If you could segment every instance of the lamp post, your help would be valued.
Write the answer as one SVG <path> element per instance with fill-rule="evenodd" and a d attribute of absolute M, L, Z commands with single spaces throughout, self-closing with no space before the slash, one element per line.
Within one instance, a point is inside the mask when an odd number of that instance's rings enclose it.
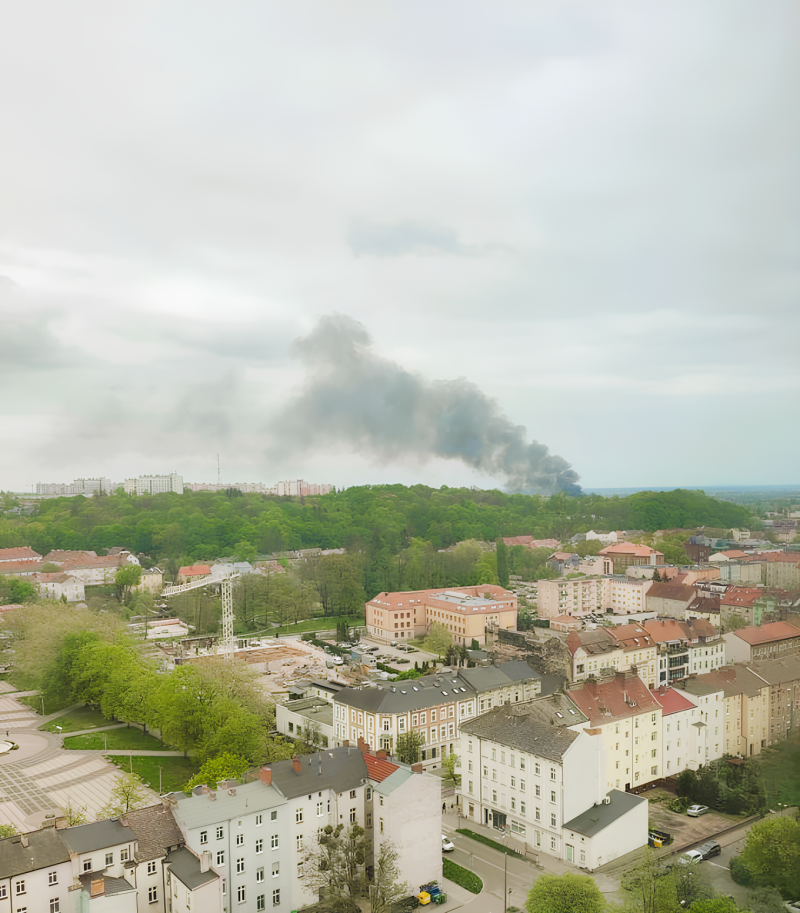
<path fill-rule="evenodd" d="M 502 838 L 504 850 L 504 913 L 507 913 L 507 899 L 508 895 L 507 884 L 507 862 L 508 856 L 506 842 L 505 842 L 508 835 L 507 825 L 504 825 Z"/>

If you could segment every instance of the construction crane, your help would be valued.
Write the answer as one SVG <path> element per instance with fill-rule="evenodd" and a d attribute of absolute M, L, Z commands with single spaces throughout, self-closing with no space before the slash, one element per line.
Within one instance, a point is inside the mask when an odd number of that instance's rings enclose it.
<path fill-rule="evenodd" d="M 210 574 L 188 583 L 166 587 L 162 592 L 161 597 L 168 598 L 195 589 L 201 588 L 213 584 L 220 584 L 222 599 L 222 637 L 220 643 L 221 651 L 227 659 L 233 659 L 235 654 L 235 648 L 233 636 L 233 613 L 232 580 L 239 577 L 239 573 L 233 573 L 223 576 Z"/>

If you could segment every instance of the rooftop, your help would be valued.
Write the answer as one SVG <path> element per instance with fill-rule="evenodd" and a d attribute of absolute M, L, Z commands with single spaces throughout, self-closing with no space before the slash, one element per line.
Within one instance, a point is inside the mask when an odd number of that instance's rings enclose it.
<path fill-rule="evenodd" d="M 24 835 L 29 845 L 24 847 L 21 836 L 14 836 L 0 840 L 0 878 L 8 878 L 60 863 L 69 862 L 70 858 L 69 848 L 65 845 L 61 838 L 62 831 L 50 827 Z"/>
<path fill-rule="evenodd" d="M 688 585 L 677 583 L 667 583 L 655 582 L 649 589 L 647 593 L 647 599 L 656 598 L 686 602 L 695 598 L 697 594 L 695 587 Z"/>
<path fill-rule="evenodd" d="M 189 850 L 185 848 L 180 848 L 169 853 L 166 859 L 172 874 L 187 888 L 192 891 L 218 878 L 217 874 L 209 868 L 205 873 L 201 871 L 200 860 Z"/>
<path fill-rule="evenodd" d="M 562 829 L 576 832 L 591 837 L 595 836 L 637 806 L 648 801 L 646 798 L 618 790 L 613 790 L 607 794 L 611 802 L 592 806 L 587 810 L 564 824 Z"/>
<path fill-rule="evenodd" d="M 740 629 L 732 633 L 752 646 L 788 639 L 800 636 L 800 629 L 790 622 L 778 621 L 759 626 L 751 626 Z"/>
<path fill-rule="evenodd" d="M 131 828 L 122 824 L 122 819 L 111 819 L 88 824 L 70 827 L 59 832 L 70 849 L 79 854 L 90 852 L 136 841 L 136 836 Z"/>
<path fill-rule="evenodd" d="M 0 550 L 0 562 L 18 561 L 36 559 L 41 559 L 41 555 L 28 546 L 22 546 L 20 547 L 4 548 Z"/>
<path fill-rule="evenodd" d="M 169 807 L 160 804 L 126 813 L 126 820 L 139 843 L 134 857 L 137 862 L 147 861 L 165 856 L 170 850 L 183 844 L 183 836 Z"/>
<path fill-rule="evenodd" d="M 580 687 L 570 689 L 568 696 L 593 724 L 603 723 L 636 715 L 650 711 L 660 709 L 660 705 L 639 677 L 618 672 L 613 678 L 585 683 Z"/>
<path fill-rule="evenodd" d="M 616 556 L 629 555 L 636 557 L 649 557 L 653 555 L 664 555 L 649 546 L 638 545 L 628 542 L 623 542 L 610 545 L 598 551 L 600 555 Z"/>
<path fill-rule="evenodd" d="M 184 566 L 179 569 L 179 576 L 201 576 L 210 574 L 211 570 L 209 565 L 194 565 L 190 566 Z"/>
<path fill-rule="evenodd" d="M 667 716 L 675 713 L 694 708 L 695 704 L 678 692 L 671 688 L 663 688 L 663 687 L 653 692 L 653 695 L 662 707 L 662 715 Z"/>

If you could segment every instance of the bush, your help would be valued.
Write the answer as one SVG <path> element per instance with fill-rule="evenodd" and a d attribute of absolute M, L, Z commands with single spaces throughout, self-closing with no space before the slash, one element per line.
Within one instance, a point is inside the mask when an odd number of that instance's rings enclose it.
<path fill-rule="evenodd" d="M 753 884 L 753 876 L 751 872 L 741 860 L 739 856 L 735 856 L 731 858 L 729 868 L 732 879 L 738 884 L 745 886 L 749 886 Z"/>
<path fill-rule="evenodd" d="M 683 814 L 685 813 L 689 806 L 689 800 L 685 797 L 678 797 L 667 802 L 667 808 L 672 811 Z"/>
<path fill-rule="evenodd" d="M 474 894 L 478 894 L 482 891 L 483 883 L 479 876 L 455 863 L 448 859 L 443 859 L 443 877 L 459 885 Z"/>

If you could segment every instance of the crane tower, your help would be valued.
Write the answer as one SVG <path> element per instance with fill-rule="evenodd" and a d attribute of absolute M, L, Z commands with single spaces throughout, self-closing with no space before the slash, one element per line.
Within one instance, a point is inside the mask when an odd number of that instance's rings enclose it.
<path fill-rule="evenodd" d="M 220 652 L 228 659 L 234 659 L 235 649 L 233 634 L 233 613 L 232 580 L 239 577 L 238 572 L 222 576 L 210 574 L 191 582 L 167 587 L 162 592 L 162 597 L 168 598 L 190 590 L 201 588 L 213 584 L 220 584 L 222 600 L 222 636 L 220 642 Z"/>

